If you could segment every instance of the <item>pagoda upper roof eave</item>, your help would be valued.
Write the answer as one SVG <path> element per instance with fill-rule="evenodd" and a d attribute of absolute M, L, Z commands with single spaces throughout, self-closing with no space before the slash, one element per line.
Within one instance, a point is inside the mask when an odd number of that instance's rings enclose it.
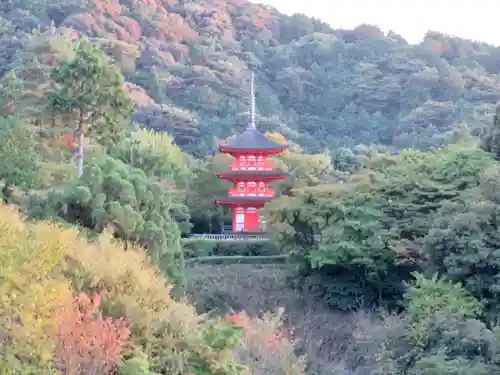
<path fill-rule="evenodd" d="M 238 148 L 232 148 L 228 146 L 224 145 L 219 145 L 218 149 L 221 153 L 225 153 L 235 155 L 248 155 L 253 154 L 253 155 L 257 154 L 272 155 L 281 153 L 287 149 L 290 145 L 282 145 L 282 147 L 272 148 L 274 149 L 266 148 L 250 148 L 246 149 Z"/>

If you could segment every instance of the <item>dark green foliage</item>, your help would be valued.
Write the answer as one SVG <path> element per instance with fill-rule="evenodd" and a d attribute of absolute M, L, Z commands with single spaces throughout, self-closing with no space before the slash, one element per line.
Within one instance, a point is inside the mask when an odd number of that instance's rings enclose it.
<path fill-rule="evenodd" d="M 149 371 L 150 365 L 146 355 L 140 352 L 136 352 L 138 353 L 134 353 L 133 357 L 126 360 L 121 363 L 118 372 L 119 375 L 154 375 L 156 374 Z"/>
<path fill-rule="evenodd" d="M 500 309 L 498 304 L 500 287 L 498 280 L 500 273 L 499 253 L 500 243 L 498 238 L 500 218 L 500 168 L 496 165 L 483 173 L 479 186 L 473 190 L 465 192 L 457 202 L 446 204 L 440 210 L 433 224 L 433 228 L 425 238 L 425 247 L 430 263 L 434 269 L 454 282 L 462 283 L 475 297 L 486 303 L 486 310 L 492 319 L 499 319 Z"/>
<path fill-rule="evenodd" d="M 33 196 L 29 209 L 30 216 L 37 218 L 59 218 L 67 222 L 80 225 L 98 234 L 109 227 L 115 237 L 125 241 L 137 242 L 145 247 L 150 257 L 174 280 L 179 280 L 182 261 L 179 224 L 173 219 L 175 209 L 169 192 L 157 184 L 148 180 L 143 171 L 128 166 L 117 160 L 107 157 L 87 165 L 81 178 L 60 189 L 55 189 L 44 195 Z"/>
<path fill-rule="evenodd" d="M 232 158 L 222 154 L 217 154 L 194 168 L 194 172 L 195 176 L 187 191 L 188 199 L 186 203 L 192 216 L 193 227 L 194 233 L 219 233 L 221 229 L 221 221 L 231 222 L 231 215 L 227 207 L 220 205 L 216 205 L 214 201 L 215 196 L 225 195 L 231 186 L 228 182 L 217 178 L 216 174 L 228 169 Z"/>
<path fill-rule="evenodd" d="M 278 255 L 280 252 L 274 243 L 261 243 L 257 242 L 253 243 L 237 243 L 239 242 L 229 243 L 200 240 L 187 240 L 183 243 L 183 247 L 186 258 L 216 256 L 259 256 Z"/>
<path fill-rule="evenodd" d="M 15 117 L 0 119 L 0 182 L 3 186 L 1 196 L 6 199 L 10 198 L 12 192 L 11 189 L 14 186 L 20 189 L 26 190 L 37 187 L 40 182 L 40 158 L 36 151 L 35 141 L 32 133 L 32 129 L 27 126 L 22 119 Z"/>
<path fill-rule="evenodd" d="M 131 116 L 133 109 L 133 104 L 124 87 L 124 81 L 120 71 L 110 63 L 103 52 L 84 38 L 77 42 L 74 58 L 60 63 L 52 72 L 51 77 L 56 85 L 56 89 L 51 94 L 49 100 L 53 113 L 61 115 L 65 118 L 69 118 L 74 124 L 74 129 L 79 133 L 84 132 L 92 135 L 106 145 L 114 137 L 116 138 L 125 128 L 122 124 Z"/>
<path fill-rule="evenodd" d="M 407 312 L 382 342 L 377 360 L 377 374 L 386 375 L 439 375 L 443 374 L 458 375 L 476 375 L 491 374 L 500 371 L 497 348 L 500 341 L 498 328 L 490 329 L 476 318 L 480 312 L 479 303 L 460 286 L 437 278 L 427 279 L 420 275 L 415 275 L 416 279 L 406 294 Z"/>
<path fill-rule="evenodd" d="M 24 46 L 29 32 L 38 28 L 43 32 L 51 31 L 51 24 L 71 28 L 101 45 L 120 67 L 129 80 L 142 87 L 156 103 L 142 102 L 134 117 L 146 126 L 171 133 L 179 145 L 198 156 L 204 156 L 214 151 L 216 138 L 221 139 L 243 129 L 246 119 L 248 93 L 244 86 L 252 70 L 256 71 L 258 123 L 263 130 L 286 130 L 286 137 L 295 140 L 308 152 L 321 152 L 327 147 L 334 153 L 338 146 L 352 147 L 360 143 L 376 147 L 381 145 L 391 148 L 417 147 L 427 149 L 448 142 L 459 122 L 466 121 L 476 136 L 489 120 L 487 114 L 500 94 L 496 79 L 500 48 L 431 32 L 417 45 L 410 45 L 395 33 L 384 35 L 377 27 L 364 25 L 352 30 L 335 30 L 325 24 L 302 15 L 286 16 L 275 10 L 252 4 L 235 5 L 232 1 L 215 2 L 207 0 L 157 4 L 157 10 L 142 2 L 128 1 L 125 6 L 118 1 L 109 2 L 74 0 L 10 0 L 0 6 L 0 74 L 6 73 L 15 50 Z"/>
<path fill-rule="evenodd" d="M 335 193 L 317 198 L 307 192 L 293 199 L 297 201 L 292 203 L 287 199 L 276 204 L 284 204 L 282 209 L 271 208 L 274 222 L 279 217 L 286 223 L 286 227 L 276 226 L 281 238 L 277 244 L 291 252 L 292 256 L 304 263 L 303 274 L 309 287 L 323 295 L 327 303 L 337 308 L 345 310 L 376 305 L 381 303 L 393 306 L 399 299 L 403 291 L 401 280 L 407 279 L 411 271 L 417 268 L 416 261 L 411 255 L 397 254 L 392 248 L 391 240 L 394 236 L 383 224 L 388 218 L 382 210 L 382 200 L 358 192 L 354 194 L 347 194 L 342 197 Z M 321 234 L 322 239 L 315 239 L 314 234 Z"/>
<path fill-rule="evenodd" d="M 500 105 L 497 106 L 494 118 L 492 125 L 487 128 L 486 133 L 482 140 L 482 148 L 487 151 L 495 155 L 498 160 L 500 157 Z"/>
<path fill-rule="evenodd" d="M 169 182 L 181 192 L 185 191 L 190 185 L 193 179 L 193 173 L 192 168 L 194 161 L 176 145 L 173 142 L 172 137 L 165 133 L 143 130 L 132 132 L 115 144 L 109 152 L 112 156 L 123 161 L 130 165 L 143 170 L 150 177 L 156 177 L 159 181 Z"/>
<path fill-rule="evenodd" d="M 471 145 L 460 144 L 430 153 L 407 151 L 398 156 L 378 156 L 366 162 L 367 167 L 351 177 L 344 183 L 320 186 L 295 192 L 295 196 L 281 199 L 271 205 L 270 211 L 279 246 L 303 263 L 303 272 L 310 286 L 321 293 L 329 304 L 339 308 L 348 310 L 356 307 L 377 304 L 396 305 L 404 292 L 403 281 L 409 279 L 411 272 L 424 266 L 425 259 L 420 249 L 424 237 L 432 227 L 432 218 L 445 202 L 458 199 L 462 191 L 477 186 L 481 172 L 494 162 L 487 154 Z"/>

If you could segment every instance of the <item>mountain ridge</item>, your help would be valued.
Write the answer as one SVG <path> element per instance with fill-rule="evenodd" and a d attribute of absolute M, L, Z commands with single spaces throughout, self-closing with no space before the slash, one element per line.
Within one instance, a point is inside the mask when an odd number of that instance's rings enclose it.
<path fill-rule="evenodd" d="M 476 136 L 491 119 L 492 108 L 500 99 L 500 68 L 496 62 L 500 56 L 500 48 L 432 32 L 418 45 L 411 45 L 395 33 L 385 34 L 375 26 L 361 25 L 353 30 L 335 30 L 326 23 L 298 14 L 287 17 L 274 8 L 240 0 L 201 0 L 197 1 L 145 0 L 47 0 L 46 4 L 16 0 L 16 9 L 0 8 L 2 20 L 18 40 L 12 40 L 4 30 L 3 38 L 14 53 L 22 48 L 22 40 L 35 24 L 43 31 L 49 29 L 52 19 L 58 32 L 76 32 L 100 44 L 121 69 L 136 97 L 141 97 L 134 119 L 151 128 L 169 132 L 180 146 L 198 156 L 214 153 L 217 139 L 226 138 L 244 129 L 248 104 L 247 82 L 253 70 L 256 75 L 258 125 L 262 131 L 278 131 L 310 152 L 350 148 L 363 143 L 368 148 L 399 149 L 409 147 L 428 149 L 445 144 L 460 122 L 466 121 Z M 12 61 L 6 56 L 2 65 L 7 67 Z"/>

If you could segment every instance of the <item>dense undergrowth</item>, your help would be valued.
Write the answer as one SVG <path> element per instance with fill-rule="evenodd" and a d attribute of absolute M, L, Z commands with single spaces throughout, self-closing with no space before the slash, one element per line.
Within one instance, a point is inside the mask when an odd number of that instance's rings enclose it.
<path fill-rule="evenodd" d="M 108 235 L 103 235 L 90 242 L 75 229 L 65 228 L 49 222 L 24 223 L 21 216 L 12 208 L 0 205 L 0 257 L 2 265 L 0 277 L 1 284 L 0 319 L 2 323 L 2 361 L 0 367 L 2 374 L 30 374 L 41 373 L 84 374 L 120 373 L 205 374 L 247 374 L 243 364 L 255 369 L 252 373 L 281 373 L 287 369 L 289 374 L 302 374 L 302 361 L 294 356 L 290 341 L 279 333 L 279 317 L 253 321 L 250 317 L 243 333 L 240 326 L 214 319 L 208 319 L 196 314 L 194 308 L 171 297 L 169 284 L 146 259 L 141 248 L 130 248 L 126 250 Z"/>

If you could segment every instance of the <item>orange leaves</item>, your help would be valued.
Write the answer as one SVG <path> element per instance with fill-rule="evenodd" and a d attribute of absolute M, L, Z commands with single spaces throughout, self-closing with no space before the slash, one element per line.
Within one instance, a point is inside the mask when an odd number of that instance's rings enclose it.
<path fill-rule="evenodd" d="M 121 359 L 124 352 L 129 345 L 130 331 L 123 319 L 115 320 L 103 317 L 100 310 L 101 296 L 96 294 L 92 299 L 84 293 L 80 293 L 69 307 L 62 313 L 58 333 L 55 338 L 57 343 L 56 360 L 58 367 L 67 375 L 108 374 L 114 370 Z"/>
<path fill-rule="evenodd" d="M 256 318 L 251 318 L 245 314 L 234 314 L 225 318 L 226 322 L 243 327 L 244 333 L 244 337 L 242 345 L 234 351 L 238 362 L 248 366 L 251 375 L 260 374 L 272 374 L 301 375 L 305 375 L 305 359 L 295 355 L 294 343 L 282 323 L 282 310 L 274 314 L 265 314 L 262 319 Z"/>
<path fill-rule="evenodd" d="M 439 54 L 442 54 L 446 49 L 443 43 L 439 41 L 432 41 L 430 42 L 429 43 L 428 50 L 431 52 Z"/>
<path fill-rule="evenodd" d="M 74 136 L 72 132 L 70 130 L 64 137 L 64 141 L 67 147 L 70 151 L 74 151 L 77 147 L 77 144 Z"/>
<path fill-rule="evenodd" d="M 129 34 L 132 38 L 132 42 L 137 42 L 141 39 L 142 35 L 142 29 L 138 21 L 134 19 L 122 16 L 119 21 L 123 27 Z"/>
<path fill-rule="evenodd" d="M 237 325 L 243 328 L 244 334 L 247 336 L 251 334 L 251 330 L 252 328 L 250 323 L 246 317 L 238 314 L 233 314 L 225 318 L 225 321 L 231 324 Z M 263 348 L 272 350 L 274 346 L 279 345 L 281 340 L 285 337 L 279 332 L 272 332 L 267 334 L 262 338 L 263 342 Z"/>
<path fill-rule="evenodd" d="M 243 328 L 244 332 L 246 333 L 249 331 L 250 327 L 248 323 L 246 318 L 238 314 L 233 314 L 225 318 L 225 321 L 231 324 L 237 325 Z"/>
<path fill-rule="evenodd" d="M 51 223 L 24 223 L 21 216 L 14 209 L 0 206 L 0 322 L 4 357 L 0 360 L 1 373 L 32 374 L 34 367 L 39 374 L 54 374 L 56 370 L 65 375 L 107 375 L 115 372 L 124 355 L 134 346 L 134 355 L 127 359 L 129 371 L 122 374 L 160 373 L 185 374 L 197 364 L 205 368 L 215 365 L 218 374 L 242 374 L 235 371 L 225 371 L 226 367 L 232 369 L 236 367 L 230 352 L 240 340 L 238 335 L 235 345 L 229 340 L 221 346 L 215 345 L 207 335 L 212 326 L 196 314 L 194 307 L 173 298 L 166 280 L 150 266 L 144 253 L 138 248 L 124 251 L 108 232 L 91 244 L 74 229 L 66 229 Z M 71 287 L 86 294 L 71 295 Z M 90 291 L 105 291 L 105 294 L 93 296 Z M 125 319 L 113 319 L 106 316 L 121 317 Z"/>

